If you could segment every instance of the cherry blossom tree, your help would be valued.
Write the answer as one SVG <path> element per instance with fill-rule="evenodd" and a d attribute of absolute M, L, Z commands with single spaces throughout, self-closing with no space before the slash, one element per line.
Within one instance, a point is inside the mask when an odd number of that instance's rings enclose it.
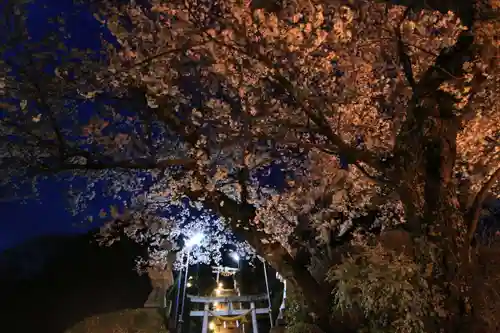
<path fill-rule="evenodd" d="M 148 210 L 140 233 L 134 224 L 126 226 L 136 237 L 156 241 L 158 227 L 175 235 L 182 233 L 169 220 L 158 226 L 157 207 L 188 203 L 220 218 L 220 227 L 246 243 L 273 266 L 307 301 L 313 322 L 326 332 L 358 327 L 383 313 L 387 316 L 368 327 L 409 332 L 453 332 L 485 330 L 487 301 L 479 292 L 496 273 L 480 271 L 486 258 L 474 236 L 486 202 L 500 197 L 499 31 L 499 1 L 428 1 L 424 4 L 364 0 L 347 2 L 330 0 L 269 2 L 226 0 L 159 1 L 109 1 L 90 3 L 98 20 L 114 35 L 117 43 L 103 40 L 106 58 L 84 60 L 81 66 L 60 65 L 43 79 L 45 92 L 35 88 L 41 74 L 21 77 L 8 62 L 2 63 L 7 114 L 1 121 L 6 142 L 2 149 L 5 182 L 56 173 L 62 177 L 80 177 L 90 193 L 101 183 L 116 196 L 128 194 L 133 209 L 138 201 L 157 208 Z M 75 98 L 78 108 L 89 99 L 97 111 L 87 123 L 70 108 Z M 391 297 L 376 297 L 377 283 L 398 298 L 398 309 L 391 308 Z M 272 187 L 268 174 L 278 169 L 283 184 Z M 351 313 L 346 317 L 331 311 L 332 300 Z M 92 198 L 84 191 L 76 198 L 77 210 Z M 25 132 L 7 121 L 19 117 Z M 178 225 L 198 226 L 188 218 Z M 201 225 L 211 225 L 214 220 L 207 217 Z M 385 267 L 395 274 L 379 274 Z M 189 217 L 193 210 L 181 210 Z"/>
<path fill-rule="evenodd" d="M 45 183 L 57 183 L 65 186 L 68 194 L 68 209 L 86 223 L 92 223 L 97 218 L 111 221 L 102 228 L 102 242 L 108 244 L 124 234 L 150 246 L 150 257 L 145 264 L 164 266 L 169 258 L 168 253 L 179 251 L 188 237 L 198 231 L 209 235 L 190 255 L 191 261 L 207 263 L 221 260 L 221 247 L 230 245 L 243 256 L 253 254 L 247 243 L 235 237 L 218 217 L 205 211 L 201 205 L 167 194 L 168 178 L 180 175 L 174 168 L 185 161 L 183 144 L 175 134 L 152 114 L 133 91 L 119 96 L 104 89 L 93 73 L 102 72 L 104 63 L 100 60 L 107 55 L 98 49 L 83 49 L 78 45 L 72 46 L 70 32 L 65 22 L 80 17 L 85 8 L 76 7 L 75 12 L 45 16 L 54 28 L 34 33 L 29 26 L 31 2 L 10 1 L 2 5 L 6 8 L 2 31 L 2 58 L 0 64 L 1 137 L 2 181 L 2 201 L 22 200 L 26 201 L 37 197 Z M 114 199 L 117 205 L 106 207 L 97 212 L 89 211 L 93 201 L 99 201 L 103 196 Z M 42 10 L 47 7 L 40 5 L 34 9 Z"/>

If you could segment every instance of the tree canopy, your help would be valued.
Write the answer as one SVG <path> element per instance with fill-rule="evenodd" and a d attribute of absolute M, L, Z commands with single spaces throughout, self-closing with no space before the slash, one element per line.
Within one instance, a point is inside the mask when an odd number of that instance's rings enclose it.
<path fill-rule="evenodd" d="M 101 51 L 67 48 L 63 34 L 33 39 L 27 30 L 23 4 L 12 0 L 13 12 L 5 22 L 3 58 L 0 63 L 2 108 L 0 150 L 2 181 L 13 188 L 9 195 L 24 196 L 45 176 L 71 180 L 73 209 L 79 210 L 91 200 L 97 188 L 124 199 L 131 212 L 125 228 L 139 239 L 155 240 L 160 230 L 176 239 L 181 231 L 213 228 L 224 242 L 244 241 L 309 300 L 314 322 L 327 332 L 334 324 L 347 325 L 328 310 L 344 278 L 339 272 L 349 264 L 366 266 L 375 273 L 389 261 L 402 268 L 393 282 L 411 281 L 414 288 L 430 287 L 444 297 L 434 297 L 420 291 L 408 292 L 432 303 L 395 310 L 393 320 L 408 320 L 404 329 L 455 332 L 476 327 L 483 303 L 472 296 L 480 278 L 475 270 L 481 258 L 474 236 L 486 202 L 500 199 L 500 78 L 498 66 L 500 26 L 498 1 L 464 1 L 448 6 L 447 2 L 429 2 L 425 5 L 371 1 L 297 0 L 269 2 L 228 0 L 84 2 L 114 38 L 103 38 Z M 360 310 L 365 319 L 387 309 L 370 302 L 377 310 L 363 311 L 366 301 L 349 303 L 353 312 Z M 167 209 L 179 219 L 157 218 Z M 356 286 L 342 290 L 351 293 L 368 289 Z M 372 330 L 392 326 L 382 320 Z M 360 272 L 353 281 L 370 281 Z"/>

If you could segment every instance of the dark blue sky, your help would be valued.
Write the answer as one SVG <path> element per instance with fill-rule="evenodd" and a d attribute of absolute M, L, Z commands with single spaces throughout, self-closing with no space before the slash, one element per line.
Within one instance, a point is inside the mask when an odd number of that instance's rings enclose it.
<path fill-rule="evenodd" d="M 87 223 L 83 223 L 83 216 L 78 216 L 74 217 L 64 209 L 66 204 L 61 196 L 63 188 L 54 182 L 50 188 L 42 192 L 42 197 L 43 203 L 37 202 L 33 200 L 25 204 L 17 202 L 11 203 L 0 203 L 0 215 L 2 216 L 0 228 L 0 251 L 15 246 L 32 238 L 39 236 L 53 234 L 66 234 L 83 233 L 98 225 L 97 223 L 91 224 Z M 99 212 L 102 206 L 106 207 L 106 199 L 97 199 L 92 210 Z"/>
<path fill-rule="evenodd" d="M 26 204 L 19 201 L 7 202 L 0 202 L 0 251 L 16 245 L 38 236 L 53 234 L 67 234 L 82 233 L 99 226 L 99 218 L 95 219 L 94 225 L 86 222 L 85 215 L 73 216 L 66 210 L 67 204 L 65 200 L 64 185 L 53 181 L 47 181 L 40 189 L 41 201 L 29 200 Z M 28 23 L 30 35 L 35 39 L 58 27 L 48 23 L 48 18 L 61 13 L 65 18 L 65 25 L 72 38 L 66 42 L 66 46 L 97 50 L 100 46 L 100 33 L 107 33 L 93 17 L 89 10 L 77 10 L 71 0 L 36 0 L 29 8 Z M 113 202 L 105 197 L 97 197 L 93 203 L 88 209 L 88 213 L 96 216 L 101 208 L 108 208 Z"/>
<path fill-rule="evenodd" d="M 53 234 L 68 234 L 83 233 L 99 226 L 104 221 L 98 217 L 100 209 L 107 209 L 117 202 L 98 194 L 86 211 L 77 216 L 73 216 L 67 209 L 66 190 L 68 184 L 47 180 L 40 187 L 40 200 L 28 200 L 27 204 L 19 201 L 7 202 L 0 202 L 0 251 L 17 245 L 35 237 Z M 48 18 L 56 16 L 61 13 L 65 20 L 66 31 L 71 34 L 71 38 L 64 43 L 70 48 L 99 50 L 101 44 L 100 40 L 102 33 L 108 41 L 112 38 L 107 30 L 97 21 L 93 17 L 90 11 L 82 8 L 75 8 L 71 0 L 35 0 L 34 4 L 29 6 L 28 25 L 31 37 L 35 40 L 42 37 L 50 30 L 58 30 L 57 24 L 48 24 Z M 284 187 L 284 174 L 280 171 L 280 164 L 275 164 L 270 170 L 259 172 L 259 178 L 262 183 L 280 188 Z M 94 108 L 90 102 L 85 107 L 84 113 L 92 113 Z M 94 223 L 88 223 L 87 215 L 93 215 Z M 9 191 L 3 187 L 0 191 Z"/>

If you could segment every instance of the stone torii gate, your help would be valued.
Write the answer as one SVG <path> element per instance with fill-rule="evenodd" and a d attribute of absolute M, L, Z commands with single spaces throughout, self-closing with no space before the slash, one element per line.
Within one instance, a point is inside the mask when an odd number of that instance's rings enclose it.
<path fill-rule="evenodd" d="M 268 301 L 268 295 L 264 294 L 259 295 L 239 296 L 218 296 L 212 297 L 188 295 L 188 297 L 192 303 L 196 303 L 203 304 L 203 310 L 194 310 L 189 313 L 191 317 L 203 317 L 202 328 L 202 333 L 208 333 L 209 324 L 209 317 L 240 316 L 250 313 L 253 333 L 258 333 L 257 315 L 266 314 L 264 315 L 269 315 L 269 307 L 256 307 L 256 302 L 261 301 Z M 210 304 L 221 304 L 223 309 L 211 311 L 210 308 Z M 238 309 L 233 308 L 235 304 L 239 304 Z M 248 308 L 244 306 L 245 303 L 250 305 Z"/>

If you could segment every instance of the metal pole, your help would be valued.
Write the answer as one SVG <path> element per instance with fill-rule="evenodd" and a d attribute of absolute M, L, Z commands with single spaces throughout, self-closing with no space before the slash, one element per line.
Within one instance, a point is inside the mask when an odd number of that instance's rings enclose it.
<path fill-rule="evenodd" d="M 241 268 L 240 267 L 240 260 L 238 260 L 238 270 L 234 273 L 233 278 L 235 283 L 235 287 L 237 284 L 236 280 L 236 276 L 239 272 L 240 273 Z M 238 291 L 238 296 L 242 296 L 240 294 L 239 286 L 238 284 L 237 293 Z"/>
<path fill-rule="evenodd" d="M 236 274 L 237 273 L 233 273 L 232 275 L 233 281 L 233 289 L 237 292 L 238 287 L 237 289 L 237 287 Z"/>
<path fill-rule="evenodd" d="M 178 315 L 180 298 L 180 294 L 182 275 L 183 269 L 181 269 L 179 273 L 179 275 L 177 279 L 177 285 L 176 300 L 175 309 L 174 320 L 174 324 L 177 324 L 178 319 Z"/>
<path fill-rule="evenodd" d="M 266 286 L 267 293 L 268 299 L 268 306 L 269 316 L 271 328 L 273 327 L 273 325 L 271 303 L 270 295 L 269 286 L 268 280 L 267 269 L 265 261 L 263 261 L 264 271 Z"/>
<path fill-rule="evenodd" d="M 208 321 L 209 305 L 207 302 L 204 306 L 204 311 L 202 325 L 202 333 L 207 333 L 208 331 Z"/>
<path fill-rule="evenodd" d="M 257 321 L 256 310 L 255 303 L 253 302 L 251 302 L 251 309 L 252 327 L 252 332 L 254 333 L 258 333 L 258 326 Z"/>
<path fill-rule="evenodd" d="M 189 262 L 190 252 L 190 248 L 187 253 L 184 282 L 183 293 L 182 299 L 181 308 L 179 319 L 178 332 L 182 332 L 182 328 L 184 311 L 185 302 L 187 285 L 188 278 Z"/>

